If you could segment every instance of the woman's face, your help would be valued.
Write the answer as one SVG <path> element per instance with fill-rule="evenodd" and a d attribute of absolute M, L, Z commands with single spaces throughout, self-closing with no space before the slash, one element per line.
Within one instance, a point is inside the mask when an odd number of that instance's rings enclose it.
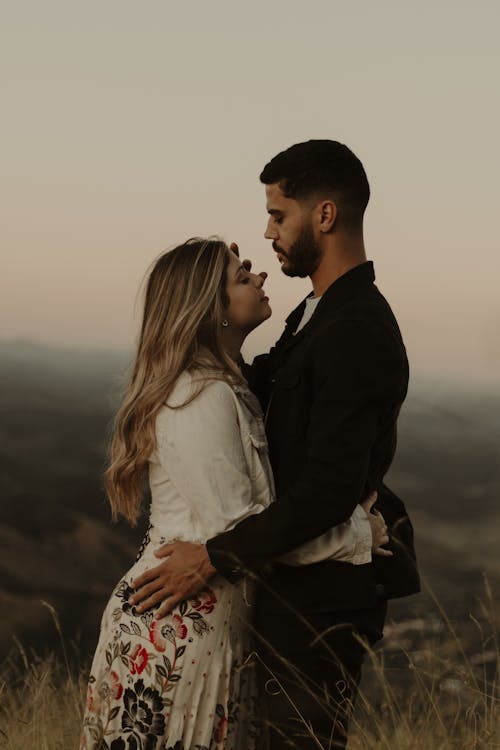
<path fill-rule="evenodd" d="M 233 252 L 229 250 L 229 261 L 227 272 L 226 292 L 229 299 L 229 306 L 226 311 L 226 317 L 232 329 L 238 329 L 246 335 L 271 316 L 272 311 L 269 305 L 269 299 L 265 294 L 263 287 L 264 281 L 263 277 L 246 270 L 241 261 Z"/>

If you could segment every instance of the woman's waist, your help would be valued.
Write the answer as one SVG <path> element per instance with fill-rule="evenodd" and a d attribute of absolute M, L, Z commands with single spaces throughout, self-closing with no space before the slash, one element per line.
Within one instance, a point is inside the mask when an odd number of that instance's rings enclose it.
<path fill-rule="evenodd" d="M 152 553 L 161 546 L 176 541 L 183 541 L 201 544 L 205 544 L 210 535 L 205 534 L 198 528 L 177 528 L 173 526 L 158 525 L 150 522 L 140 545 L 138 553 L 138 557 L 146 552 Z"/>
<path fill-rule="evenodd" d="M 241 521 L 248 517 L 264 510 L 268 503 L 255 501 L 240 508 L 228 506 L 214 507 L 203 509 L 198 513 L 192 511 L 188 514 L 180 514 L 173 512 L 168 512 L 152 507 L 149 519 L 149 527 L 146 536 L 157 544 L 164 544 L 174 541 L 188 541 L 203 544 L 209 539 L 232 529 Z"/>

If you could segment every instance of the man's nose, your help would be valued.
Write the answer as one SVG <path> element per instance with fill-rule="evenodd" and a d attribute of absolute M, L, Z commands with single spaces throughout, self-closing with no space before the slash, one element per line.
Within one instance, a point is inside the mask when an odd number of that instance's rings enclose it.
<path fill-rule="evenodd" d="M 278 238 L 278 234 L 276 226 L 273 226 L 273 225 L 270 219 L 267 225 L 265 230 L 264 237 L 267 239 L 273 240 L 277 240 Z"/>

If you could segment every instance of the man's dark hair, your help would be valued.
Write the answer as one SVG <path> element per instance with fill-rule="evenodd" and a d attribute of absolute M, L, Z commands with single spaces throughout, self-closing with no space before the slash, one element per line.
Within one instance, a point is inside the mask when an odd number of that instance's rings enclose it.
<path fill-rule="evenodd" d="M 275 156 L 264 168 L 260 176 L 261 182 L 265 184 L 279 183 L 285 196 L 299 201 L 317 197 L 328 197 L 335 201 L 338 212 L 336 224 L 349 231 L 356 230 L 362 226 L 363 217 L 370 195 L 369 184 L 362 163 L 348 147 L 336 141 L 328 140 L 310 140 L 292 146 Z"/>

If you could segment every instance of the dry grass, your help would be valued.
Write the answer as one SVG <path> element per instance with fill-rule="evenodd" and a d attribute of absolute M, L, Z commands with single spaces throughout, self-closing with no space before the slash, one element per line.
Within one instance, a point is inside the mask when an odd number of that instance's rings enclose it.
<path fill-rule="evenodd" d="M 499 651 L 499 621 L 491 593 L 487 587 L 487 600 L 478 618 L 470 618 L 458 627 L 442 612 L 425 626 L 411 630 L 411 623 L 395 625 L 389 633 L 384 650 L 378 653 L 369 652 L 361 692 L 352 722 L 349 750 L 500 750 Z M 64 647 L 60 656 L 51 655 L 42 659 L 27 655 L 20 644 L 0 672 L 0 750 L 77 750 L 86 685 L 84 673 L 75 677 L 68 665 Z"/>
<path fill-rule="evenodd" d="M 434 602 L 438 617 L 427 621 L 428 628 L 421 627 L 417 638 L 404 638 L 404 623 L 395 625 L 386 640 L 384 651 L 379 654 L 369 651 L 369 662 L 353 721 L 349 750 L 492 750 L 500 748 L 500 651 L 499 647 L 500 617 L 489 583 L 486 579 L 484 601 L 480 606 L 480 617 L 470 615 L 458 625 L 450 620 L 435 598 Z"/>
<path fill-rule="evenodd" d="M 0 748 L 7 750 L 77 750 L 82 716 L 82 698 L 84 686 L 84 678 L 76 679 L 67 673 L 65 666 L 53 655 L 43 659 L 25 660 L 23 672 L 19 672 L 19 666 L 14 670 L 12 662 L 6 664 L 0 679 Z"/>

